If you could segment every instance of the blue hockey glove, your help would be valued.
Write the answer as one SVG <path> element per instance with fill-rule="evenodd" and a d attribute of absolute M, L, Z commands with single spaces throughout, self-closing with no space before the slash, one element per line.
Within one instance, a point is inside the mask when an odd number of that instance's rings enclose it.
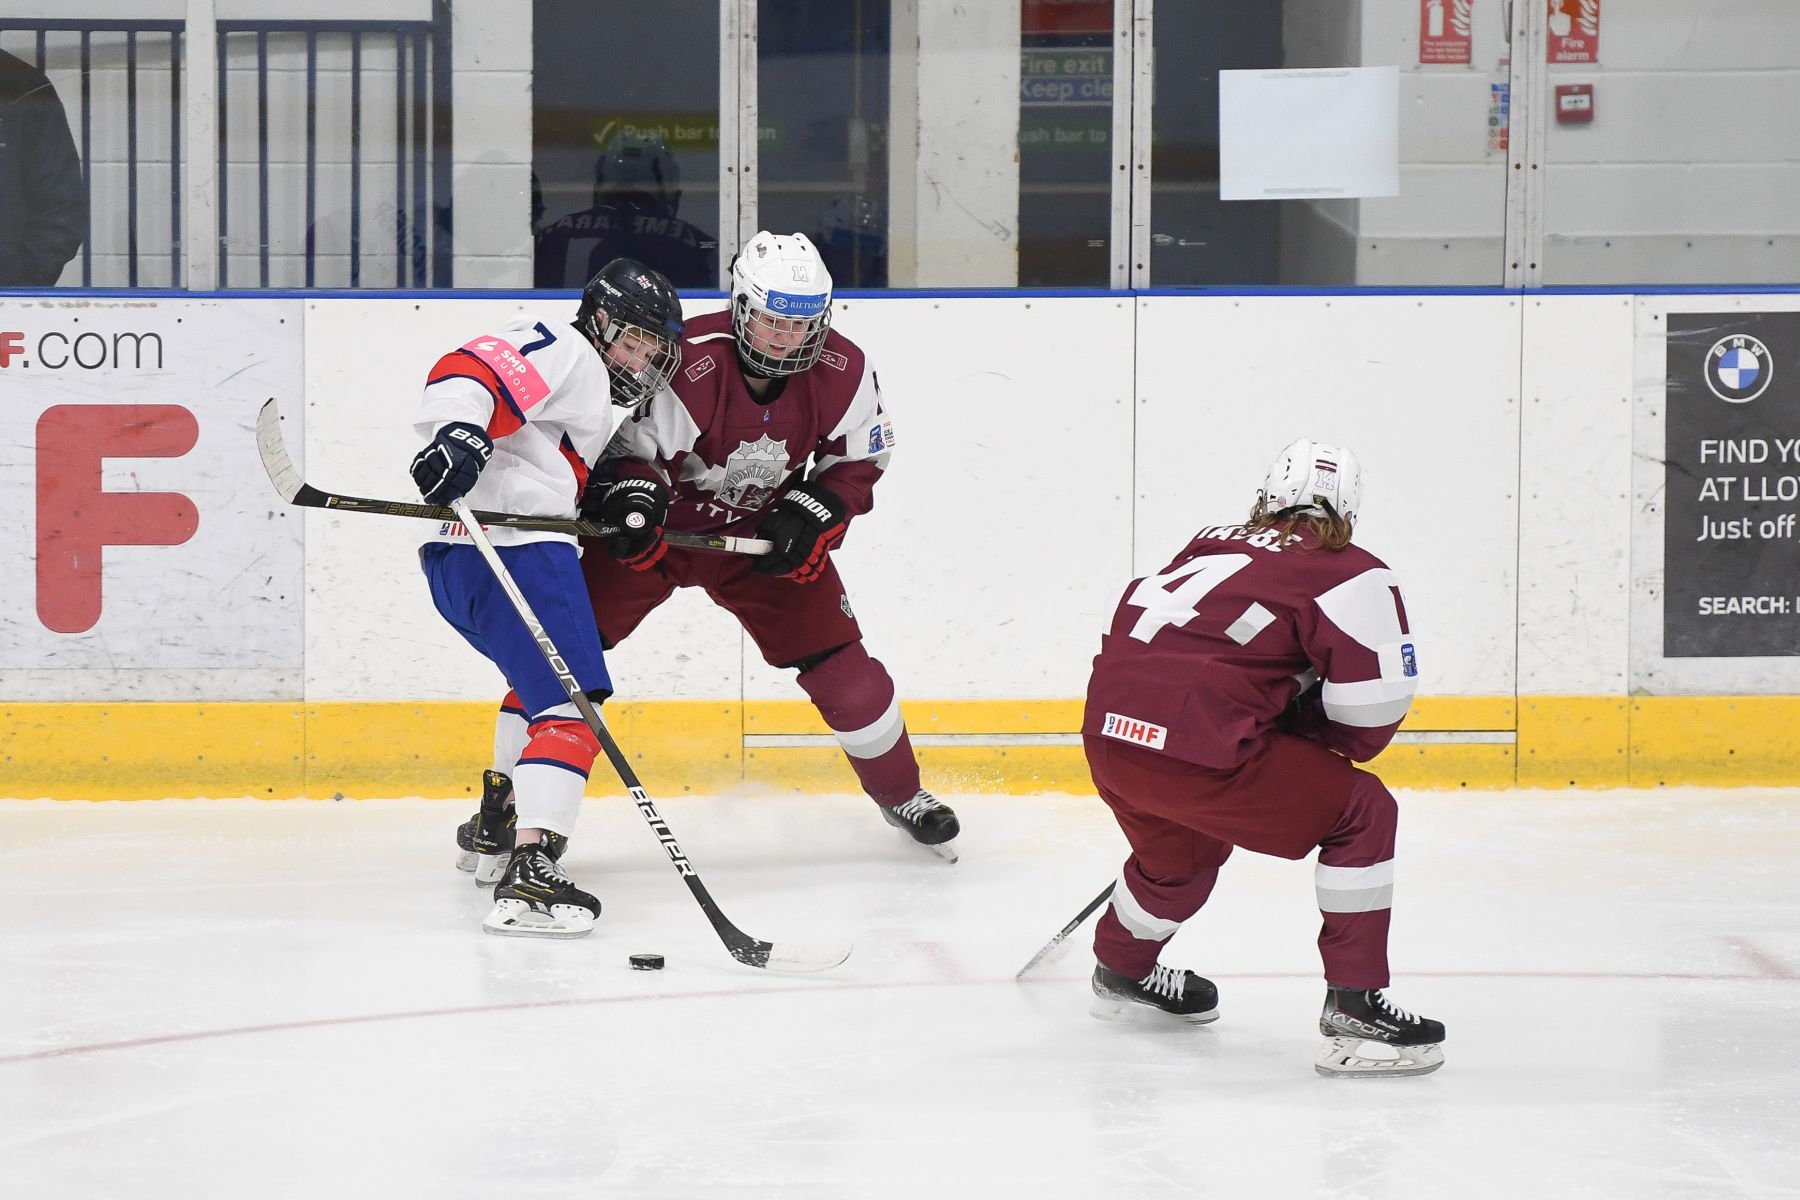
<path fill-rule="evenodd" d="M 447 504 L 466 495 L 475 485 L 480 472 L 492 455 L 492 443 L 484 429 L 469 423 L 453 422 L 441 427 L 432 440 L 414 459 L 411 465 L 413 479 L 425 501 L 432 504 Z"/>

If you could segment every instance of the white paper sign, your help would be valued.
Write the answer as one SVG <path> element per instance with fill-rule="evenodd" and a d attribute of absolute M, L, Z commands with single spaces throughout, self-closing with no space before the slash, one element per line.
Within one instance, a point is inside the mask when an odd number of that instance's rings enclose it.
<path fill-rule="evenodd" d="M 1393 196 L 1399 194 L 1398 70 L 1396 66 L 1266 70 L 1229 70 L 1220 72 L 1220 141 L 1221 199 L 1254 200 Z"/>
<path fill-rule="evenodd" d="M 274 396 L 301 414 L 301 303 L 292 300 L 72 299 L 0 300 L 0 405 L 13 435 L 0 440 L 0 695 L 19 700 L 236 700 L 297 698 L 301 693 L 302 521 L 273 493 L 255 448 L 254 416 L 262 401 Z"/>

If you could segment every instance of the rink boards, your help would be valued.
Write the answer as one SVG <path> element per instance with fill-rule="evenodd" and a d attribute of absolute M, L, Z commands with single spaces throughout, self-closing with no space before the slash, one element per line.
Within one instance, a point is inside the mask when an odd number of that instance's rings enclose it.
<path fill-rule="evenodd" d="M 1195 528 L 1244 514 L 1269 457 L 1296 433 L 1352 445 L 1364 459 L 1367 491 L 1359 538 L 1401 577 L 1426 677 L 1412 718 L 1378 769 L 1406 787 L 1800 783 L 1795 660 L 1787 656 L 1662 657 L 1664 318 L 1669 312 L 1793 311 L 1792 294 L 1046 294 L 841 299 L 836 325 L 870 352 L 897 430 L 893 469 L 838 556 L 869 646 L 896 678 L 929 783 L 950 790 L 1084 790 L 1078 704 L 1099 635 L 1126 580 L 1161 567 Z M 0 447 L 0 496 L 14 518 L 0 534 L 0 795 L 463 795 L 487 758 L 496 676 L 434 615 L 415 564 L 417 522 L 282 507 L 263 477 L 250 430 L 263 399 L 281 399 L 295 456 L 308 480 L 336 491 L 408 500 L 418 385 L 435 357 L 518 310 L 563 322 L 572 301 L 525 297 L 58 298 L 0 300 L 0 400 L 28 438 Z M 763 665 L 728 615 L 683 592 L 609 657 L 620 694 L 608 718 L 654 794 L 756 787 L 843 791 L 848 769 L 788 675 Z"/>

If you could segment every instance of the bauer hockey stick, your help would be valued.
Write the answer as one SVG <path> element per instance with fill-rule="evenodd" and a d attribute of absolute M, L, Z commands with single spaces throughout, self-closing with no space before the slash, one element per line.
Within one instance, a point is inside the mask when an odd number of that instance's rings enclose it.
<path fill-rule="evenodd" d="M 286 502 L 298 506 L 443 521 L 462 520 L 451 508 L 412 502 L 380 500 L 325 492 L 306 483 L 293 465 L 280 430 L 278 401 L 270 399 L 260 408 L 257 420 L 257 443 L 262 462 L 276 490 Z M 473 516 L 487 526 L 595 537 L 608 536 L 622 531 L 586 520 L 543 517 L 473 510 Z M 668 545 L 689 549 L 703 549 L 755 555 L 768 554 L 772 544 L 764 539 L 672 532 L 663 534 Z"/>
<path fill-rule="evenodd" d="M 1110 884 L 1090 902 L 1035 954 L 1016 974 L 1015 979 L 1022 981 L 1028 972 L 1054 954 L 1063 943 L 1084 921 L 1104 904 L 1112 893 L 1114 885 Z"/>
<path fill-rule="evenodd" d="M 736 927 L 720 910 L 616 743 L 591 700 L 587 697 L 480 526 L 480 516 L 459 497 L 451 506 L 522 620 L 563 689 L 600 742 L 606 756 L 731 956 L 744 965 L 785 973 L 813 973 L 834 967 L 845 961 L 853 948 L 849 945 L 817 945 L 769 942 L 751 938 Z"/>

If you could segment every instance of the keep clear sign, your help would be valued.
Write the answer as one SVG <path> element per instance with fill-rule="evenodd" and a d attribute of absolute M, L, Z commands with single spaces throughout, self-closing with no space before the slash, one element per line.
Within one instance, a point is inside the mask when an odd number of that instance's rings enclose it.
<path fill-rule="evenodd" d="M 1776 313 L 1669 313 L 1667 320 L 1663 655 L 1667 657 L 1800 656 L 1800 365 L 1800 312 Z"/>

